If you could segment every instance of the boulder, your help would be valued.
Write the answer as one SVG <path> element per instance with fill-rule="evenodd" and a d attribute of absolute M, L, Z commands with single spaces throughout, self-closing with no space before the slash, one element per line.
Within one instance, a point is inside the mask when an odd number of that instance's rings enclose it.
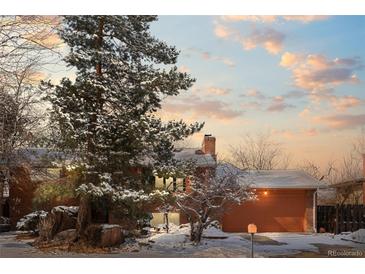
<path fill-rule="evenodd" d="M 48 215 L 47 218 L 52 218 L 53 220 L 52 235 L 55 235 L 60 232 L 63 231 L 76 228 L 78 209 L 78 207 L 74 206 L 56 206 L 58 207 L 54 207 Z"/>
<path fill-rule="evenodd" d="M 0 224 L 4 224 L 5 225 L 10 224 L 10 219 L 6 217 L 0 216 Z"/>
<path fill-rule="evenodd" d="M 39 225 L 39 237 L 40 235 L 39 241 L 41 242 L 43 241 L 48 242 L 53 240 L 54 236 L 59 233 L 63 231 L 76 228 L 78 209 L 78 207 L 72 206 L 57 206 L 52 209 L 45 219 L 40 220 Z"/>
<path fill-rule="evenodd" d="M 38 225 L 40 221 L 41 220 L 46 218 L 48 214 L 46 211 L 40 210 L 39 210 L 26 215 L 17 222 L 16 228 L 17 230 L 26 231 L 30 231 L 37 232 L 38 230 Z"/>
<path fill-rule="evenodd" d="M 67 243 L 73 243 L 76 238 L 76 229 L 67 229 L 69 230 L 65 230 L 61 232 L 60 232 L 54 236 L 53 240 L 54 242 Z"/>
<path fill-rule="evenodd" d="M 124 242 L 124 236 L 120 225 L 100 224 L 94 224 L 89 226 L 86 232 L 88 243 L 96 247 L 109 247 L 118 246 L 122 243 Z"/>

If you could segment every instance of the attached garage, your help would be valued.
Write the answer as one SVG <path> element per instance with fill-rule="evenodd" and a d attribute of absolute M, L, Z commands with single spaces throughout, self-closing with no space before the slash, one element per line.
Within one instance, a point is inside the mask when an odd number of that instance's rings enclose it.
<path fill-rule="evenodd" d="M 303 171 L 297 170 L 263 170 L 261 171 L 251 171 L 241 178 L 250 182 L 257 195 L 257 200 L 245 202 L 241 205 L 230 205 L 223 217 L 222 224 L 223 230 L 227 232 L 247 232 L 247 225 L 251 223 L 257 224 L 258 232 L 315 232 L 316 191 L 320 186 L 320 182 Z"/>

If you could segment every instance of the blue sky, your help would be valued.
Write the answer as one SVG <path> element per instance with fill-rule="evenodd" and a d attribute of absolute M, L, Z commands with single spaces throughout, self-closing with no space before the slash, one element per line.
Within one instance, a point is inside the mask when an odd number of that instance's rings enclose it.
<path fill-rule="evenodd" d="M 182 51 L 177 65 L 181 70 L 189 72 L 197 81 L 191 90 L 166 101 L 162 113 L 168 118 L 182 117 L 188 121 L 206 121 L 206 126 L 202 133 L 211 133 L 217 136 L 218 148 L 221 155 L 226 155 L 230 145 L 239 143 L 242 135 L 259 131 L 268 132 L 286 148 L 293 158 L 293 162 L 299 162 L 304 159 L 310 159 L 322 165 L 331 160 L 339 158 L 350 149 L 352 141 L 360 133 L 360 129 L 365 123 L 364 101 L 365 97 L 364 83 L 365 73 L 363 66 L 365 58 L 365 16 L 160 16 L 158 21 L 152 25 L 151 30 L 156 36 Z M 201 136 L 196 136 L 190 140 L 195 145 L 199 144 Z"/>

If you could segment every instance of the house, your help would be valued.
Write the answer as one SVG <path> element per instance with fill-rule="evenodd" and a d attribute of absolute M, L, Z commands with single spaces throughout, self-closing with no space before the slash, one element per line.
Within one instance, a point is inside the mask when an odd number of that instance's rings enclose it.
<path fill-rule="evenodd" d="M 247 232 L 248 224 L 252 223 L 256 224 L 259 232 L 316 232 L 316 206 L 317 200 L 316 195 L 317 189 L 324 187 L 318 180 L 312 177 L 302 170 L 272 170 L 242 171 L 233 165 L 227 164 L 217 167 L 217 172 L 224 172 L 228 169 L 231 172 L 239 172 L 243 173 L 242 179 L 245 183 L 249 183 L 251 188 L 257 193 L 257 199 L 252 201 L 248 201 L 240 205 L 230 205 L 222 219 L 222 229 L 226 232 Z"/>
<path fill-rule="evenodd" d="M 345 180 L 341 182 L 332 185 L 330 186 L 336 190 L 336 204 L 350 204 L 365 205 L 365 194 L 364 196 L 365 190 L 365 152 L 362 156 L 362 176 Z"/>
<path fill-rule="evenodd" d="M 18 220 L 34 210 L 33 202 L 34 194 L 38 185 L 43 182 L 50 182 L 58 180 L 62 175 L 62 168 L 54 163 L 60 161 L 60 154 L 41 148 L 18 149 L 13 157 L 17 159 L 11 167 L 11 175 L 14 179 L 10 185 L 4 178 L 1 178 L 1 164 L 0 167 L 0 179 L 3 183 L 3 194 L 1 199 L 0 197 L 0 216 L 6 217 L 10 219 L 10 223 L 13 229 L 14 228 Z"/>
<path fill-rule="evenodd" d="M 217 165 L 216 142 L 216 138 L 209 134 L 205 134 L 200 148 L 184 148 L 175 150 L 174 159 L 181 161 L 193 161 L 195 165 L 198 172 L 203 172 L 209 169 L 214 171 Z M 155 176 L 154 180 L 156 189 L 167 189 L 171 191 L 179 190 L 186 191 L 188 190 L 189 178 L 162 178 Z M 178 225 L 188 222 L 184 215 L 177 211 L 172 212 L 168 213 L 169 222 Z M 157 226 L 164 223 L 164 213 L 156 211 L 152 213 L 153 218 L 151 221 L 151 226 Z"/>

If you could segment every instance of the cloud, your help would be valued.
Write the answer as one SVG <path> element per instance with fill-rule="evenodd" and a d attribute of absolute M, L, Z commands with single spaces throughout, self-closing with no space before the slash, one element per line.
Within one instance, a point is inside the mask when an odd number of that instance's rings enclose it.
<path fill-rule="evenodd" d="M 215 23 L 214 32 L 217 37 L 225 39 L 228 38 L 234 34 L 234 31 L 230 28 L 224 25 L 217 23 Z"/>
<path fill-rule="evenodd" d="M 261 46 L 266 49 L 269 53 L 273 54 L 277 54 L 281 51 L 283 46 L 283 42 L 286 36 L 282 33 L 270 28 L 265 28 L 263 29 L 256 29 L 252 31 L 249 35 L 241 39 L 242 43 L 242 44 L 245 50 L 250 50 L 255 48 L 259 46 Z"/>
<path fill-rule="evenodd" d="M 297 98 L 301 98 L 307 96 L 307 92 L 299 90 L 293 90 L 295 91 L 291 91 L 283 95 L 283 97 L 288 99 Z"/>
<path fill-rule="evenodd" d="M 287 67 L 292 67 L 294 65 L 298 64 L 300 60 L 301 59 L 299 55 L 293 53 L 287 52 L 286 52 L 281 56 L 280 66 Z"/>
<path fill-rule="evenodd" d="M 260 99 L 265 99 L 266 97 L 262 92 L 257 89 L 252 88 L 252 89 L 247 90 L 246 93 L 242 96 L 247 97 L 252 97 Z"/>
<path fill-rule="evenodd" d="M 276 21 L 277 20 L 277 16 L 273 16 L 269 15 L 268 16 L 256 15 L 224 15 L 226 16 L 222 16 L 222 18 L 224 21 L 233 22 L 245 21 L 254 22 L 267 22 L 271 23 Z"/>
<path fill-rule="evenodd" d="M 277 97 L 273 97 L 271 102 L 269 106 L 268 106 L 266 110 L 270 112 L 280 112 L 288 108 L 294 107 L 293 105 L 287 104 L 282 96 L 275 96 Z"/>
<path fill-rule="evenodd" d="M 215 95 L 227 95 L 229 94 L 231 90 L 227 88 L 210 87 L 209 86 L 206 90 L 207 93 Z"/>
<path fill-rule="evenodd" d="M 304 135 L 312 137 L 313 136 L 317 136 L 319 134 L 316 128 L 309 128 L 311 129 L 306 129 L 301 132 L 304 134 Z"/>
<path fill-rule="evenodd" d="M 190 96 L 187 98 L 180 98 L 182 99 L 166 102 L 164 104 L 162 110 L 173 113 L 191 113 L 198 117 L 203 117 L 216 119 L 221 120 L 231 120 L 236 118 L 242 115 L 244 111 L 238 110 L 233 110 L 232 105 L 227 103 L 220 100 L 208 99 L 203 99 L 198 96 Z"/>
<path fill-rule="evenodd" d="M 309 108 L 306 108 L 298 114 L 300 117 L 304 118 L 309 116 L 310 115 L 310 111 Z"/>
<path fill-rule="evenodd" d="M 287 21 L 298 21 L 304 23 L 308 23 L 316 21 L 321 21 L 326 20 L 331 16 L 323 15 L 286 15 L 288 16 L 283 16 L 282 18 Z"/>
<path fill-rule="evenodd" d="M 213 54 L 207 51 L 204 51 L 197 48 L 191 48 L 187 49 L 187 52 L 191 52 L 196 54 L 201 58 L 206 61 L 213 61 L 220 62 L 226 65 L 231 68 L 235 67 L 236 65 L 236 63 L 232 60 L 230 58 L 217 55 L 213 55 Z"/>
<path fill-rule="evenodd" d="M 362 102 L 359 98 L 352 96 L 347 96 L 339 97 L 335 96 L 330 99 L 331 101 L 332 106 L 333 106 L 339 111 L 344 111 L 349 108 L 356 107 L 354 106 L 359 106 Z"/>
<path fill-rule="evenodd" d="M 287 15 L 283 16 L 263 15 L 229 15 L 225 16 L 221 16 L 224 21 L 233 22 L 246 21 L 250 22 L 267 23 L 273 23 L 279 21 L 295 21 L 303 23 L 308 23 L 316 21 L 321 21 L 326 20 L 330 17 L 329 16 L 319 15 Z"/>
<path fill-rule="evenodd" d="M 191 72 L 190 68 L 186 67 L 188 66 L 183 65 L 178 67 L 178 71 L 184 73 L 190 73 Z"/>
<path fill-rule="evenodd" d="M 303 55 L 287 52 L 285 52 L 281 58 L 280 65 L 287 68 L 292 71 L 294 84 L 298 87 L 310 91 L 328 89 L 334 86 L 346 83 L 357 83 L 360 81 L 354 71 L 362 67 L 361 60 L 358 58 L 336 58 L 331 60 L 322 55 Z"/>
<path fill-rule="evenodd" d="M 313 117 L 313 122 L 324 125 L 331 129 L 335 129 L 339 130 L 344 129 L 350 129 L 365 125 L 365 114 L 351 115 L 353 114 L 341 114 L 341 115 L 319 116 Z"/>
<path fill-rule="evenodd" d="M 266 49 L 269 53 L 274 54 L 279 53 L 282 49 L 285 36 L 284 34 L 278 31 L 268 27 L 256 28 L 256 27 L 248 34 L 242 34 L 236 29 L 230 26 L 225 25 L 220 22 L 214 22 L 214 32 L 217 37 L 222 39 L 229 40 L 240 43 L 245 50 L 251 50 L 256 48 L 260 46 Z"/>

